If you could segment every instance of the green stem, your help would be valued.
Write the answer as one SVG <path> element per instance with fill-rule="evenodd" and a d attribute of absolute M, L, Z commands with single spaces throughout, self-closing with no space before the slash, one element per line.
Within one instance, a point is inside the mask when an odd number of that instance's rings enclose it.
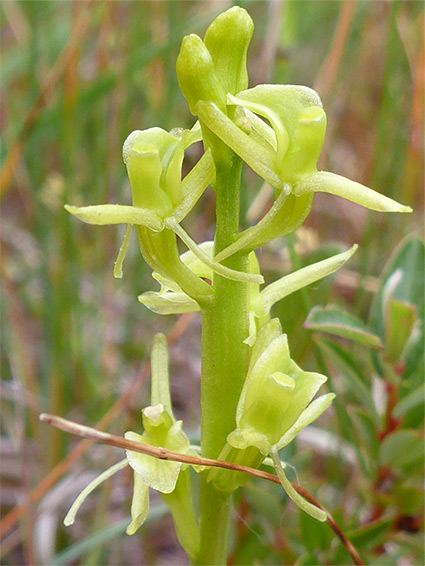
<path fill-rule="evenodd" d="M 214 275 L 213 285 L 214 293 L 213 303 L 202 310 L 202 369 L 201 398 L 202 410 L 201 435 L 202 455 L 206 457 L 217 458 L 226 441 L 228 434 L 236 428 L 235 418 L 238 401 L 247 372 L 248 362 L 248 347 L 244 342 L 248 335 L 248 284 L 225 279 L 218 275 Z M 224 494 L 206 481 L 208 472 L 204 472 L 201 477 L 200 494 L 200 510 L 201 544 L 196 564 L 226 564 L 228 530 L 230 525 L 231 495 Z M 240 176 L 241 162 L 235 155 L 217 167 L 216 184 L 216 221 L 215 254 L 233 242 L 239 227 Z M 230 268 L 245 272 L 248 268 L 247 255 L 234 255 L 226 260 L 225 264 Z"/>

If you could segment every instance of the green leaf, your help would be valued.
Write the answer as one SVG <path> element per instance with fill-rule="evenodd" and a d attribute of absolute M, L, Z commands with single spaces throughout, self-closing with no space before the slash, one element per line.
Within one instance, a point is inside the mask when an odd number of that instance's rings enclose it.
<path fill-rule="evenodd" d="M 380 418 L 376 410 L 369 385 L 365 376 L 351 354 L 339 344 L 332 340 L 326 339 L 315 340 L 322 351 L 335 365 L 341 372 L 341 376 L 345 378 L 344 383 L 349 390 L 373 419 L 378 427 L 380 423 Z"/>
<path fill-rule="evenodd" d="M 379 443 L 376 432 L 376 425 L 372 418 L 367 414 L 365 410 L 359 407 L 349 406 L 348 413 L 352 422 L 354 431 L 353 438 L 355 444 L 355 448 L 359 451 L 361 456 L 359 460 L 365 472 L 368 476 L 372 475 L 377 469 L 377 455 L 379 451 Z"/>
<path fill-rule="evenodd" d="M 299 513 L 299 522 L 300 524 L 302 541 L 306 549 L 314 554 L 321 550 L 326 550 L 330 547 L 333 537 L 332 531 L 327 524 L 315 520 L 305 513 Z M 313 563 L 310 562 L 307 564 L 311 565 Z"/>
<path fill-rule="evenodd" d="M 372 304 L 370 315 L 371 326 L 383 341 L 385 337 L 384 320 L 384 312 L 385 286 L 388 280 L 394 273 L 397 269 L 401 269 L 401 281 L 395 288 L 393 296 L 395 299 L 415 305 L 420 311 L 424 301 L 424 286 L 423 271 L 425 252 L 424 245 L 418 237 L 414 236 L 403 240 L 393 253 L 386 265 L 382 273 L 380 286 Z"/>
<path fill-rule="evenodd" d="M 393 363 L 397 363 L 401 356 L 411 334 L 417 315 L 415 306 L 409 303 L 403 302 L 390 297 L 385 305 L 384 321 L 386 349 L 386 354 Z"/>
<path fill-rule="evenodd" d="M 313 330 L 317 330 L 325 332 L 357 342 L 375 349 L 383 348 L 382 340 L 367 328 L 357 317 L 345 312 L 337 307 L 329 306 L 327 307 L 314 307 L 310 312 L 304 324 L 304 327 Z"/>
<path fill-rule="evenodd" d="M 403 481 L 394 485 L 390 492 L 399 513 L 408 516 L 414 516 L 422 511 L 424 503 L 424 492 L 422 486 L 412 484 L 407 481 Z"/>
<path fill-rule="evenodd" d="M 419 432 L 414 430 L 409 429 L 396 431 L 385 437 L 380 448 L 380 457 L 381 465 L 391 467 L 405 472 L 413 470 L 423 465 L 424 455 L 424 445 L 423 438 Z"/>
<path fill-rule="evenodd" d="M 425 395 L 425 384 L 422 384 L 399 401 L 394 408 L 393 412 L 393 416 L 397 418 L 402 417 L 419 406 L 424 405 Z"/>
<path fill-rule="evenodd" d="M 351 531 L 346 533 L 348 540 L 358 549 L 362 549 L 378 545 L 383 541 L 393 522 L 393 517 L 384 517 Z"/>

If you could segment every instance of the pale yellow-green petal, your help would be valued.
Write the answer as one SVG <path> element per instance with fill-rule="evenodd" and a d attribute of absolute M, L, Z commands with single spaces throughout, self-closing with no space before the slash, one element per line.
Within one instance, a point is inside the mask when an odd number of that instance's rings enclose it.
<path fill-rule="evenodd" d="M 182 181 L 183 202 L 174 209 L 172 216 L 177 222 L 181 222 L 193 208 L 209 184 L 212 183 L 215 177 L 215 166 L 212 158 L 210 149 L 205 153 L 198 162 L 184 178 Z"/>
<path fill-rule="evenodd" d="M 126 534 L 133 535 L 145 521 L 149 512 L 149 488 L 143 481 L 142 477 L 136 472 L 133 473 L 134 478 L 133 495 L 131 507 L 131 517 L 132 519 L 126 530 Z"/>
<path fill-rule="evenodd" d="M 290 443 L 298 433 L 315 420 L 328 408 L 335 396 L 332 392 L 321 396 L 312 402 L 310 403 L 290 429 L 289 428 L 273 448 L 279 450 Z"/>
<path fill-rule="evenodd" d="M 411 207 L 402 205 L 395 201 L 361 184 L 338 175 L 328 172 L 321 171 L 307 177 L 296 184 L 293 190 L 295 195 L 300 195 L 312 192 L 321 192 L 330 193 L 341 197 L 372 210 L 383 212 L 397 212 L 406 213 L 412 211 Z"/>
<path fill-rule="evenodd" d="M 327 516 L 325 512 L 309 502 L 295 490 L 287 478 L 282 466 L 277 452 L 273 450 L 270 454 L 274 464 L 275 469 L 282 486 L 287 494 L 293 502 L 305 512 L 314 518 L 322 522 L 326 521 Z"/>
<path fill-rule="evenodd" d="M 169 493 L 173 491 L 175 487 L 181 466 L 181 463 L 162 460 L 126 449 L 128 461 L 133 470 L 141 476 L 145 484 L 163 493 Z M 143 443 L 143 437 L 131 431 L 125 433 L 125 439 Z"/>
<path fill-rule="evenodd" d="M 156 333 L 153 338 L 151 352 L 151 406 L 161 404 L 171 417 L 174 419 L 171 402 L 169 384 L 169 359 L 168 344 L 165 335 L 161 333 Z"/>
<path fill-rule="evenodd" d="M 260 284 L 264 282 L 264 277 L 260 274 L 255 274 L 240 272 L 224 266 L 212 260 L 190 237 L 180 225 L 171 218 L 165 220 L 167 228 L 168 228 L 174 231 L 193 254 L 206 264 L 212 271 L 225 278 L 236 281 L 240 281 L 249 283 Z"/>
<path fill-rule="evenodd" d="M 114 264 L 113 274 L 115 278 L 123 278 L 123 264 L 127 251 L 133 227 L 132 225 L 128 224 L 124 235 L 123 240 L 118 253 L 117 259 Z"/>
<path fill-rule="evenodd" d="M 151 311 L 161 315 L 180 314 L 190 312 L 195 312 L 201 310 L 197 302 L 184 293 L 177 293 L 169 291 L 163 293 L 159 293 L 148 291 L 138 296 L 138 300 Z"/>
<path fill-rule="evenodd" d="M 349 250 L 303 268 L 283 277 L 267 286 L 255 300 L 252 306 L 256 313 L 259 317 L 267 315 L 274 304 L 285 297 L 294 292 L 333 273 L 343 266 L 348 259 L 354 254 L 358 246 L 354 244 Z"/>
<path fill-rule="evenodd" d="M 128 465 L 127 459 L 125 459 L 112 466 L 103 472 L 98 476 L 84 488 L 75 500 L 72 505 L 64 519 L 65 526 L 69 526 L 73 524 L 77 513 L 79 509 L 85 500 L 90 494 L 98 486 L 117 472 L 124 468 Z"/>
<path fill-rule="evenodd" d="M 80 207 L 65 205 L 65 209 L 80 220 L 87 223 L 97 225 L 129 224 L 145 226 L 156 232 L 163 230 L 163 220 L 152 210 L 131 206 L 112 204 L 107 204 L 103 205 L 99 205 Z"/>
<path fill-rule="evenodd" d="M 228 93 L 227 98 L 227 102 L 235 105 L 239 105 L 245 107 L 249 110 L 266 118 L 270 123 L 274 131 L 277 143 L 276 158 L 276 169 L 278 169 L 282 161 L 289 146 L 289 136 L 284 124 L 277 113 L 271 108 L 263 104 L 247 101 L 232 95 Z"/>

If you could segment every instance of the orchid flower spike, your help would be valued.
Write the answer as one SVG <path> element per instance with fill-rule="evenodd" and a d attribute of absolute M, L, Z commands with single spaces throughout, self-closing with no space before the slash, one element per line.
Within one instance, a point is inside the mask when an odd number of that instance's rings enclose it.
<path fill-rule="evenodd" d="M 227 436 L 227 443 L 218 458 L 254 467 L 258 467 L 269 454 L 272 458 L 275 468 L 282 485 L 288 495 L 299 507 L 312 516 L 321 521 L 326 519 L 326 515 L 319 509 L 308 502 L 297 493 L 286 478 L 278 456 L 278 451 L 290 443 L 300 431 L 317 419 L 328 407 L 334 397 L 333 393 L 324 394 L 313 401 L 314 396 L 327 379 L 321 374 L 303 371 L 290 357 L 287 336 L 282 333 L 279 319 L 273 319 L 260 328 L 251 355 L 248 373 L 238 404 L 236 416 L 236 429 Z M 233 479 L 219 470 L 212 470 L 209 474 L 209 480 L 214 482 L 217 487 L 224 490 L 232 490 L 245 481 L 241 474 L 233 474 Z"/>

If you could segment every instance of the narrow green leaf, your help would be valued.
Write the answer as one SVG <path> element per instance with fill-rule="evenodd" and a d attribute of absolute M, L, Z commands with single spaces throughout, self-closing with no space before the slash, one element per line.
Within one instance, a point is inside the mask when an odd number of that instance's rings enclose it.
<path fill-rule="evenodd" d="M 366 474 L 371 477 L 376 470 L 378 462 L 379 443 L 377 433 L 376 425 L 373 419 L 369 416 L 365 410 L 360 407 L 349 406 L 347 411 L 352 422 L 354 433 L 353 435 L 354 445 L 360 456 L 359 461 Z"/>
<path fill-rule="evenodd" d="M 393 416 L 397 418 L 402 417 L 417 407 L 424 404 L 425 398 L 425 384 L 422 384 L 399 401 L 394 408 L 393 412 Z"/>
<path fill-rule="evenodd" d="M 375 349 L 383 348 L 381 338 L 369 330 L 363 323 L 363 322 L 353 315 L 346 312 L 337 307 L 331 306 L 326 307 L 314 307 L 310 312 L 304 324 L 304 328 L 326 332 L 341 337 L 346 338 Z"/>
<path fill-rule="evenodd" d="M 377 425 L 380 425 L 380 418 L 377 412 L 372 396 L 370 386 L 367 379 L 351 354 L 339 344 L 332 340 L 326 339 L 315 340 L 319 347 L 329 359 L 341 372 L 341 376 L 345 378 L 344 383 L 347 388 L 367 411 Z"/>
<path fill-rule="evenodd" d="M 393 517 L 385 517 L 346 533 L 348 540 L 359 550 L 380 544 L 383 541 L 393 522 Z"/>
<path fill-rule="evenodd" d="M 398 430 L 385 437 L 380 448 L 380 458 L 382 466 L 388 466 L 400 470 L 408 471 L 423 466 L 424 456 L 424 445 L 423 438 L 419 432 L 414 430 L 409 429 L 407 430 Z"/>
<path fill-rule="evenodd" d="M 419 313 L 424 302 L 424 277 L 423 279 L 425 251 L 424 245 L 418 237 L 414 236 L 403 240 L 393 253 L 386 265 L 382 273 L 380 286 L 372 304 L 370 315 L 371 328 L 384 340 L 385 336 L 384 325 L 384 296 L 385 286 L 387 282 L 397 269 L 401 269 L 401 280 L 394 290 L 393 297 L 398 300 L 407 302 L 416 306 Z"/>

